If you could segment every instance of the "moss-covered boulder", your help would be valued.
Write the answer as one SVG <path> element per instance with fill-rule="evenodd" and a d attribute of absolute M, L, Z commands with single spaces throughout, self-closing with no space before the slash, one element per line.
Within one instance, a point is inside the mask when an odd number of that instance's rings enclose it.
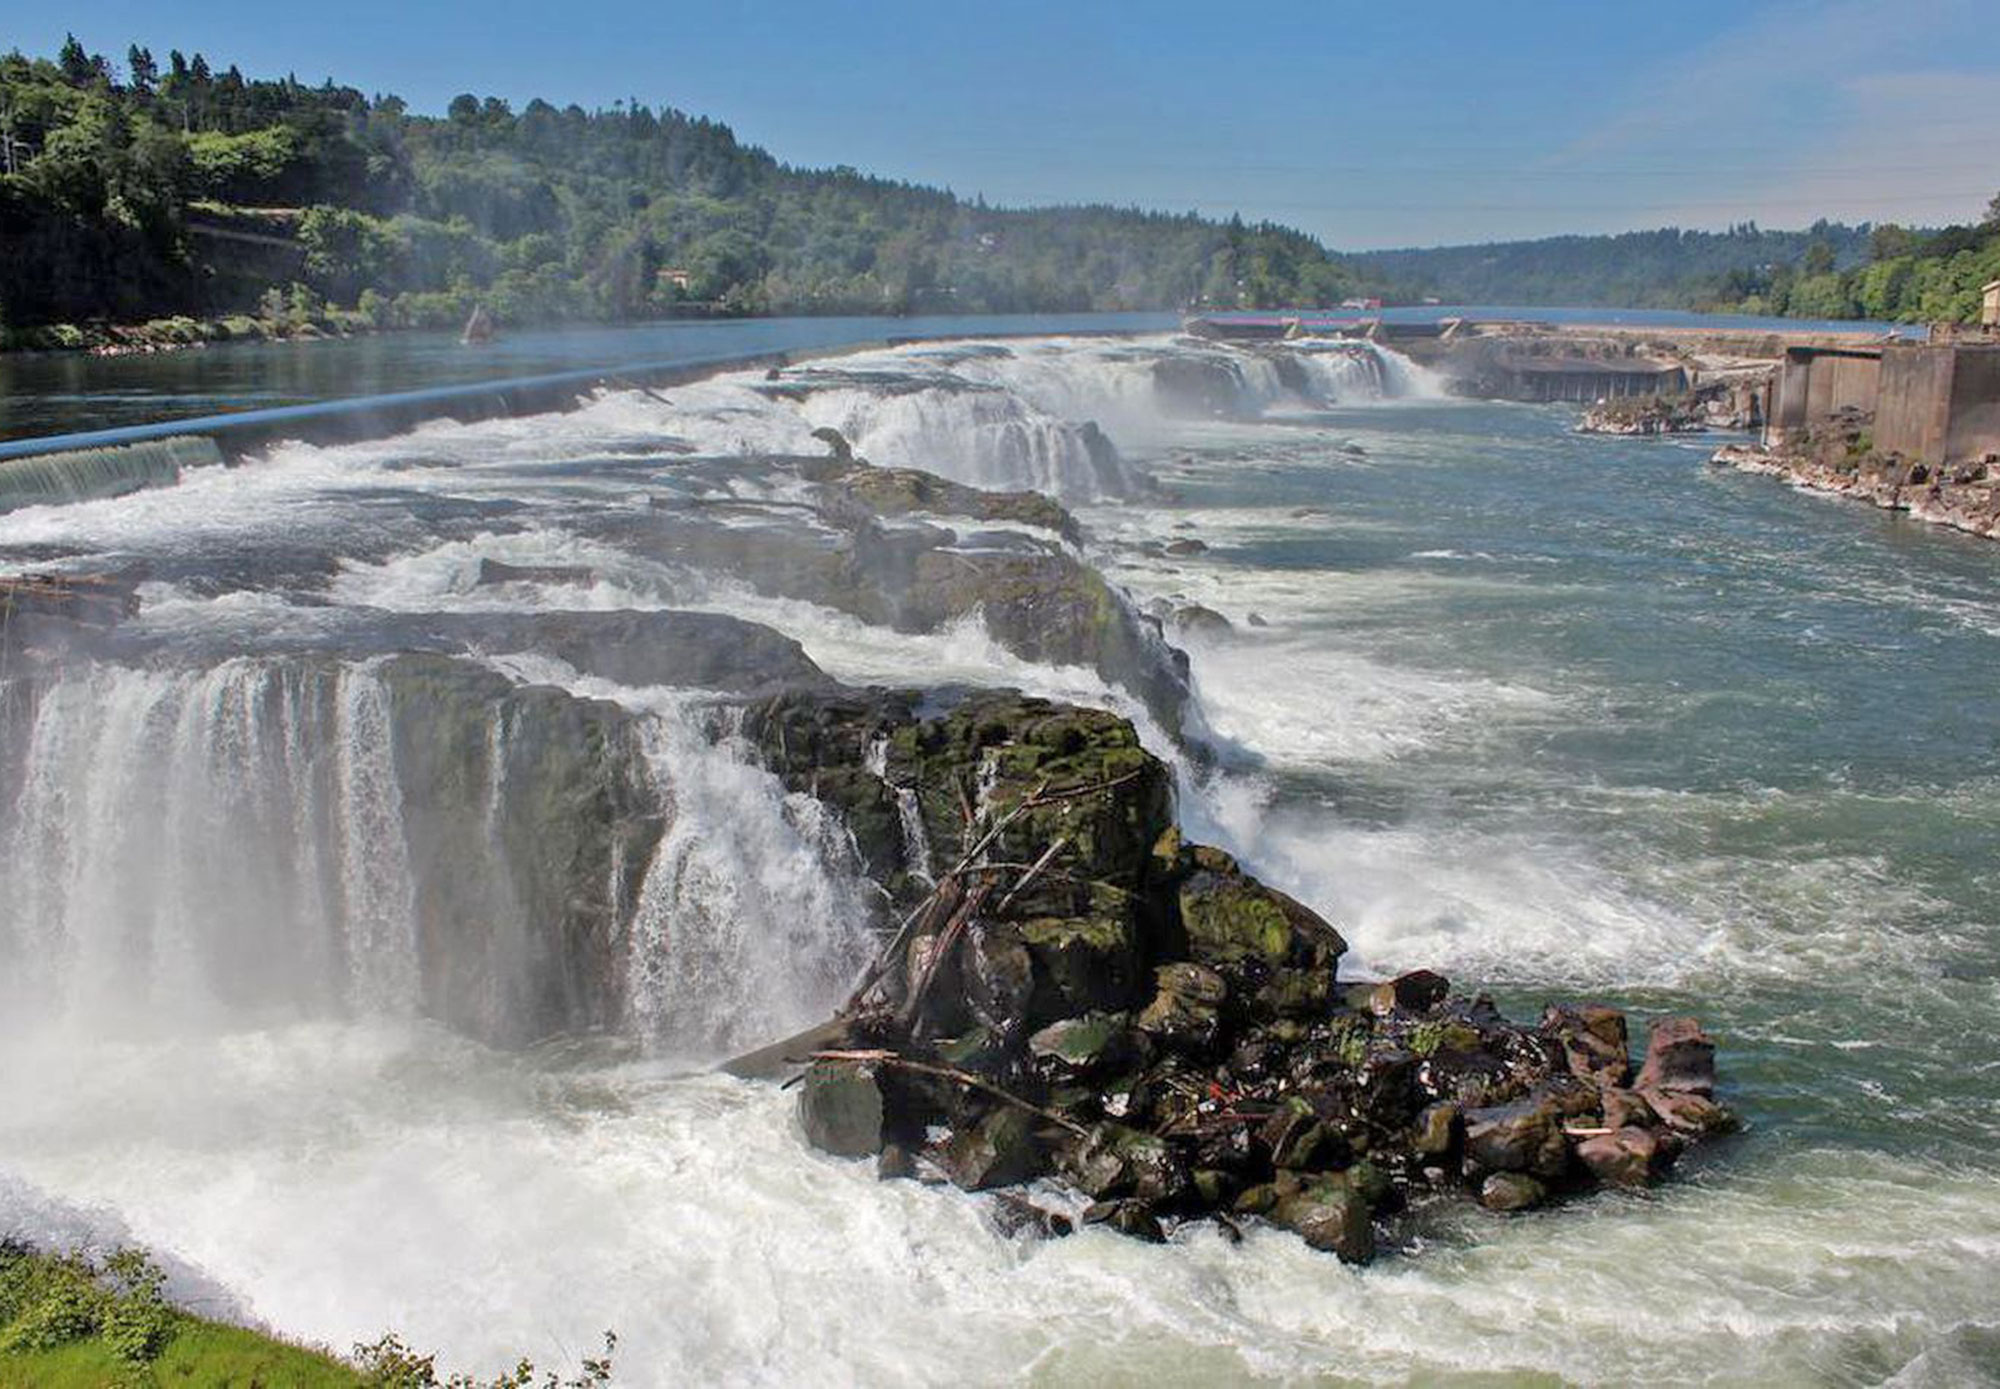
<path fill-rule="evenodd" d="M 1220 968 L 1252 963 L 1270 970 L 1293 968 L 1323 972 L 1328 978 L 1346 946 L 1337 931 L 1310 909 L 1243 872 L 1232 857 L 1204 846 L 1191 846 L 1183 851 L 1176 899 L 1191 958 Z"/>
<path fill-rule="evenodd" d="M 1363 1197 L 1343 1182 L 1319 1181 L 1301 1187 L 1297 1192 L 1278 1201 L 1269 1212 L 1272 1222 L 1298 1233 L 1310 1247 L 1335 1254 L 1344 1262 L 1358 1264 L 1370 1261 L 1376 1250 L 1371 1208 Z"/>

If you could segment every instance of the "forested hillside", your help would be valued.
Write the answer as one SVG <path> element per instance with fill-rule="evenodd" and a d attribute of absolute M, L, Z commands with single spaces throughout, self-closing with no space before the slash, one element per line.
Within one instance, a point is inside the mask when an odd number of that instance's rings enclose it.
<path fill-rule="evenodd" d="M 1765 231 L 1750 222 L 1720 233 L 1668 228 L 1611 235 L 1568 235 L 1536 240 L 1362 253 L 1352 257 L 1357 266 L 1412 293 L 1464 304 L 1604 306 L 1694 308 L 1703 300 L 1741 299 L 1749 291 L 1731 278 L 1799 263 L 1816 243 L 1841 266 L 1857 264 L 1866 253 L 1869 229 L 1822 222 L 1805 232 Z"/>
<path fill-rule="evenodd" d="M 412 114 L 400 100 L 335 85 L 259 80 L 174 51 L 162 63 L 137 46 L 118 65 L 69 41 L 54 62 L 12 54 L 0 60 L 0 323 L 7 328 L 101 319 L 129 322 L 173 314 L 310 318 L 337 304 L 380 326 L 455 325 L 476 301 L 506 322 L 627 319 L 685 312 L 776 313 L 1075 310 L 1332 303 L 1353 289 L 1349 272 L 1311 238 L 1290 229 L 1096 206 L 1011 210 L 853 171 L 791 169 L 710 119 L 624 101 L 598 111 L 458 96 L 442 118 Z"/>
<path fill-rule="evenodd" d="M 1981 223 L 1918 231 L 1891 224 L 1850 226 L 1822 221 L 1801 232 L 1766 231 L 1747 223 L 1721 233 L 1669 229 L 1602 236 L 1565 236 L 1533 241 L 1363 253 L 1348 258 L 1358 274 L 1406 293 L 1466 304 L 1653 307 L 1738 312 L 1811 318 L 1973 322 L 1978 316 L 1981 285 L 2000 277 L 2000 197 Z"/>

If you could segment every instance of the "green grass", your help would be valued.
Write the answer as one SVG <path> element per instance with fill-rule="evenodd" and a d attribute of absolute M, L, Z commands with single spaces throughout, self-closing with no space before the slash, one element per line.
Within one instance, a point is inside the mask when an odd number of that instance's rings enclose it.
<path fill-rule="evenodd" d="M 434 1356 L 417 1354 L 392 1333 L 356 1350 L 352 1363 L 244 1328 L 199 1319 L 166 1302 L 163 1273 L 143 1252 L 124 1248 L 101 1258 L 81 1252 L 60 1254 L 38 1251 L 17 1240 L 0 1237 L 0 1389 L 300 1389 L 595 1389 L 609 1380 L 615 1337 L 607 1331 L 602 1359 L 584 1358 L 580 1371 L 566 1379 L 551 1371 L 540 1375 L 528 1359 L 488 1382 L 464 1374 L 439 1375 Z"/>
<path fill-rule="evenodd" d="M 196 1389 L 361 1389 L 372 1382 L 353 1368 L 328 1355 L 296 1347 L 246 1329 L 187 1319 L 157 1359 L 137 1369 L 99 1336 L 44 1351 L 0 1354 L 0 1389 L 98 1389 L 119 1385 Z"/>
<path fill-rule="evenodd" d="M 292 1346 L 250 1330 L 201 1320 L 172 1307 L 165 1299 L 163 1274 L 143 1253 L 123 1249 L 100 1260 L 80 1253 L 49 1254 L 6 1240 L 0 1243 L 0 1389 L 30 1385 L 42 1389 L 175 1386 L 205 1389 L 353 1389 L 371 1382 L 355 1369 L 331 1357 Z"/>

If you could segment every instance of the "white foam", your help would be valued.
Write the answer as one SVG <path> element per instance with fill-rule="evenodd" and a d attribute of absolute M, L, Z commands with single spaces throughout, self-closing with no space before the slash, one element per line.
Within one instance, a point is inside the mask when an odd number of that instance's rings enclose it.
<path fill-rule="evenodd" d="M 574 1365 L 605 1327 L 619 1332 L 619 1383 L 898 1384 L 1142 1379 L 1159 1385 L 1335 1377 L 1384 1382 L 1475 1373 L 1550 1374 L 1581 1381 L 1653 1382 L 1707 1378 L 1721 1358 L 1749 1382 L 1813 1380 L 1845 1346 L 1897 1367 L 1990 1310 L 1990 1281 L 2000 1264 L 2000 1195 L 1978 1174 L 1830 1151 L 1802 1151 L 1722 1186 L 1688 1185 L 1653 1198 L 1604 1198 L 1601 1211 L 1504 1221 L 1467 1211 L 1418 1257 L 1352 1271 L 1279 1232 L 1257 1229 L 1238 1247 L 1203 1229 L 1158 1248 L 1096 1230 L 1043 1246 L 995 1237 L 968 1196 L 875 1179 L 872 1164 L 817 1156 L 799 1142 L 790 1095 L 770 1087 L 642 1069 L 543 1074 L 418 1028 L 320 1026 L 236 1035 L 184 1047 L 55 1049 L 0 1077 L 0 1142 L 42 1191 L 122 1211 L 132 1236 L 195 1264 L 263 1320 L 339 1348 L 392 1328 L 453 1366 L 492 1375 L 525 1352 L 548 1366 Z"/>

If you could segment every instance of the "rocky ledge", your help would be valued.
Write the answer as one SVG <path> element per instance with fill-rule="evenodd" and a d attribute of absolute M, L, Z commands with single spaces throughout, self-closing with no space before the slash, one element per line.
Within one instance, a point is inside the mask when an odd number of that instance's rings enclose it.
<path fill-rule="evenodd" d="M 2000 537 L 2000 457 L 1941 466 L 1874 450 L 1867 417 L 1853 416 L 1807 432 L 1779 451 L 1752 445 L 1731 445 L 1718 450 L 1711 459 L 1712 464 L 1779 477 L 1797 487 L 1865 501 L 1886 509 L 1907 512 L 1914 518 L 1989 538 Z"/>
<path fill-rule="evenodd" d="M 1660 1180 L 1687 1146 L 1734 1124 L 1715 1094 L 1714 1046 L 1692 1017 L 1655 1020 L 1643 1064 L 1633 1067 L 1625 1015 L 1594 1004 L 1551 1004 L 1532 1025 L 1508 1021 L 1485 995 L 1460 993 L 1429 971 L 1369 984 L 1337 978 L 1345 943 L 1334 927 L 1215 848 L 1185 842 L 1172 823 L 1170 777 L 1120 718 L 1005 693 L 977 693 L 942 711 L 906 695 L 790 695 L 754 710 L 746 730 L 785 780 L 847 806 L 875 871 L 892 883 L 903 921 L 845 1009 L 826 1025 L 732 1064 L 743 1075 L 800 1067 L 799 1111 L 807 1141 L 831 1154 L 876 1158 L 880 1174 L 998 1191 L 1005 1220 L 1063 1234 L 1076 1218 L 1156 1241 L 1182 1221 L 1270 1221 L 1351 1262 L 1366 1262 L 1412 1206 L 1457 1195 L 1502 1212 L 1525 1209 L 1604 1186 L 1640 1187 Z M 882 795 L 841 771 L 866 758 Z M 1061 1210 L 1048 1181 L 1075 1198 Z"/>
<path fill-rule="evenodd" d="M 1647 395 L 1601 400 L 1587 409 L 1577 425 L 1576 432 L 1634 436 L 1705 432 L 1709 430 L 1751 430 L 1763 425 L 1761 387 L 1766 373 L 1724 375 L 1681 393 Z"/>
<path fill-rule="evenodd" d="M 1599 401 L 1588 408 L 1576 426 L 1576 432 L 1630 436 L 1642 436 L 1675 433 L 1705 432 L 1710 425 L 1689 395 L 1653 395 Z"/>

